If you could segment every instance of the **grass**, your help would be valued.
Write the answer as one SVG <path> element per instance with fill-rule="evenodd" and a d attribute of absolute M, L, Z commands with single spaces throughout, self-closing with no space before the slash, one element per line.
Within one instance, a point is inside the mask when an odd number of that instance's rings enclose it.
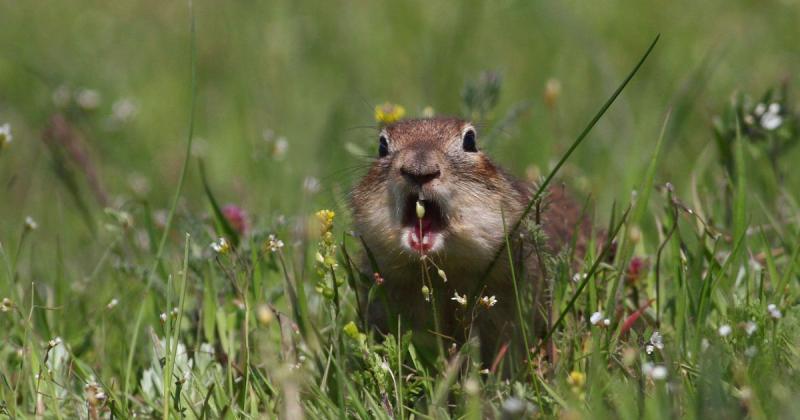
<path fill-rule="evenodd" d="M 192 5 L 83 2 L 81 11 L 59 2 L 2 4 L 0 68 L 0 125 L 9 122 L 14 141 L 0 148 L 0 341 L 0 414 L 11 417 L 314 418 L 674 418 L 785 418 L 800 410 L 800 341 L 800 207 L 797 194 L 800 178 L 790 164 L 798 158 L 800 114 L 790 87 L 798 85 L 793 32 L 800 11 L 786 3 L 679 2 L 651 8 L 625 1 L 607 5 L 474 2 L 432 6 L 426 3 L 310 4 L 277 1 L 254 5 L 196 2 Z M 519 360 L 504 359 L 495 371 L 480 363 L 475 345 L 421 347 L 401 321 L 387 338 L 370 333 L 356 302 L 386 300 L 377 278 L 360 274 L 353 262 L 370 252 L 350 233 L 346 194 L 374 153 L 373 107 L 389 99 L 405 105 L 412 116 L 431 106 L 437 113 L 466 115 L 482 123 L 478 143 L 516 174 L 570 185 L 609 238 L 599 237 L 580 268 L 549 258 L 554 319 L 546 340 L 525 336 L 534 351 Z M 645 64 L 624 79 L 653 35 L 651 27 L 663 36 Z M 772 128 L 757 104 L 780 105 L 780 127 Z M 519 285 L 515 312 L 524 318 L 529 288 Z M 424 279 L 432 290 L 439 279 Z"/>

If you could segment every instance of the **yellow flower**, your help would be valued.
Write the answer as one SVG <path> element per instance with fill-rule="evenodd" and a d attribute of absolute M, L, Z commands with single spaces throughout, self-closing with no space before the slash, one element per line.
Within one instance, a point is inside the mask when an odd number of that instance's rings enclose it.
<path fill-rule="evenodd" d="M 400 105 L 387 102 L 383 103 L 385 104 L 375 106 L 375 120 L 382 124 L 391 124 L 403 118 L 406 112 L 404 107 Z"/>
<path fill-rule="evenodd" d="M 584 373 L 576 371 L 572 371 L 569 375 L 567 382 L 574 387 L 578 388 L 582 388 L 585 384 L 586 378 Z"/>
<path fill-rule="evenodd" d="M 324 234 L 332 230 L 334 217 L 335 217 L 335 211 L 324 209 L 317 212 L 316 215 L 321 225 L 321 232 Z"/>

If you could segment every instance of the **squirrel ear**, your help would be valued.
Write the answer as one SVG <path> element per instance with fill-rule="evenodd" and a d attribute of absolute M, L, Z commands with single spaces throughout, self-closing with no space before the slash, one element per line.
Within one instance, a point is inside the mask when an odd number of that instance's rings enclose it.
<path fill-rule="evenodd" d="M 473 128 L 469 128 L 464 132 L 462 142 L 462 146 L 464 151 L 469 152 L 477 152 L 476 139 L 476 134 Z"/>
<path fill-rule="evenodd" d="M 388 141 L 385 135 L 381 134 L 379 138 L 379 149 L 378 151 L 379 157 L 384 157 L 388 155 L 389 154 Z"/>

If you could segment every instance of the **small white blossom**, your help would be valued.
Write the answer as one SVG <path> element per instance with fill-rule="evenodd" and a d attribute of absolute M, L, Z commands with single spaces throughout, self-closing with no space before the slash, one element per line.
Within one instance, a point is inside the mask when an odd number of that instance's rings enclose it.
<path fill-rule="evenodd" d="M 753 321 L 752 320 L 745 323 L 744 328 L 748 336 L 751 336 L 757 329 L 757 324 Z"/>
<path fill-rule="evenodd" d="M 610 322 L 611 322 L 609 318 L 605 318 L 604 320 L 603 318 L 603 325 L 607 327 L 610 326 Z"/>
<path fill-rule="evenodd" d="M 86 110 L 91 110 L 95 109 L 99 106 L 100 102 L 100 94 L 96 90 L 90 89 L 83 89 L 77 93 L 76 101 L 80 107 Z"/>
<path fill-rule="evenodd" d="M 467 298 L 466 294 L 462 296 L 458 294 L 457 290 L 451 299 L 453 301 L 455 301 L 462 306 L 466 306 L 467 304 Z"/>
<path fill-rule="evenodd" d="M 69 103 L 71 98 L 71 93 L 69 88 L 65 85 L 60 85 L 52 94 L 52 100 L 55 105 L 60 108 L 66 107 Z"/>
<path fill-rule="evenodd" d="M 659 350 L 661 350 L 664 348 L 663 339 L 662 335 L 657 331 L 654 331 L 650 339 L 650 344 Z"/>
<path fill-rule="evenodd" d="M 752 358 L 756 356 L 757 352 L 757 348 L 755 346 L 751 346 L 747 348 L 744 353 L 748 358 Z"/>
<path fill-rule="evenodd" d="M 1 125 L 0 126 L 0 149 L 2 149 L 9 145 L 13 140 L 13 136 L 11 130 L 10 124 L 6 123 Z"/>
<path fill-rule="evenodd" d="M 496 296 L 493 295 L 489 297 L 484 296 L 480 298 L 480 303 L 485 306 L 485 307 L 490 308 L 496 305 L 498 301 L 497 302 Z"/>
<path fill-rule="evenodd" d="M 661 365 L 655 365 L 652 363 L 648 362 L 642 365 L 642 373 L 646 376 L 650 377 L 654 380 L 662 380 L 666 378 L 668 372 L 665 366 Z"/>
<path fill-rule="evenodd" d="M 732 329 L 730 325 L 725 324 L 721 326 L 720 326 L 718 330 L 719 335 L 722 337 L 726 337 L 732 333 Z"/>
<path fill-rule="evenodd" d="M 0 312 L 7 312 L 11 311 L 14 307 L 14 303 L 8 298 L 3 298 L 1 302 L 0 303 Z"/>
<path fill-rule="evenodd" d="M 781 126 L 783 122 L 783 118 L 780 114 L 780 105 L 777 103 L 771 103 L 765 113 L 764 111 L 760 118 L 760 123 L 763 128 L 769 130 L 773 130 Z"/>
<path fill-rule="evenodd" d="M 600 311 L 598 311 L 593 313 L 590 317 L 590 321 L 591 325 L 596 325 L 603 321 L 603 313 Z"/>
<path fill-rule="evenodd" d="M 288 142 L 286 138 L 281 136 L 275 140 L 272 149 L 272 155 L 275 159 L 280 160 L 284 158 L 288 150 L 288 146 L 289 146 Z"/>
<path fill-rule="evenodd" d="M 320 189 L 320 181 L 316 178 L 312 176 L 309 176 L 304 179 L 303 184 L 303 188 L 307 193 L 312 194 L 316 194 Z"/>
<path fill-rule="evenodd" d="M 268 238 L 267 247 L 271 252 L 276 252 L 280 249 L 284 247 L 284 245 L 283 241 L 277 238 L 274 234 L 270 234 Z"/>
<path fill-rule="evenodd" d="M 754 109 L 754 114 L 756 114 L 758 116 L 762 115 L 766 110 L 766 108 L 765 104 L 761 103 L 758 103 Z"/>
<path fill-rule="evenodd" d="M 113 298 L 107 305 L 107 309 L 111 310 L 119 304 L 119 300 L 117 298 Z"/>
<path fill-rule="evenodd" d="M 226 254 L 230 249 L 230 245 L 226 238 L 222 237 L 213 242 L 210 246 L 215 253 L 222 254 Z"/>
<path fill-rule="evenodd" d="M 661 365 L 658 365 L 653 368 L 650 376 L 655 380 L 662 380 L 666 378 L 667 374 L 667 370 L 665 366 Z"/>
<path fill-rule="evenodd" d="M 165 323 L 167 320 L 167 314 L 165 313 L 161 313 L 159 317 L 162 323 Z"/>
<path fill-rule="evenodd" d="M 62 343 L 62 339 L 59 337 L 55 337 L 48 342 L 48 346 L 51 348 L 53 348 L 61 344 Z"/>
<path fill-rule="evenodd" d="M 645 347 L 646 353 L 649 355 L 653 353 L 655 348 L 654 347 L 653 345 L 647 344 Z"/>
<path fill-rule="evenodd" d="M 585 279 L 587 275 L 584 273 L 575 273 L 572 278 L 573 282 L 579 283 L 580 282 L 584 279 Z"/>
<path fill-rule="evenodd" d="M 112 104 L 112 116 L 114 120 L 121 123 L 125 123 L 131 121 L 135 117 L 138 112 L 138 108 L 135 102 L 128 98 L 123 98 L 116 101 Z"/>
<path fill-rule="evenodd" d="M 779 308 L 774 304 L 769 304 L 767 307 L 770 316 L 775 319 L 779 319 L 782 318 L 782 314 Z"/>
<path fill-rule="evenodd" d="M 27 216 L 25 219 L 24 224 L 24 228 L 27 230 L 35 230 L 38 228 L 38 224 L 31 216 Z"/>

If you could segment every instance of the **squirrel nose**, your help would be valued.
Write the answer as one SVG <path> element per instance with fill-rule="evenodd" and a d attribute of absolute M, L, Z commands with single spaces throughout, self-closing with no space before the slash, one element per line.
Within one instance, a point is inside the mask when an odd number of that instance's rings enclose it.
<path fill-rule="evenodd" d="M 405 166 L 401 167 L 401 174 L 411 183 L 420 186 L 424 185 L 441 176 L 441 172 L 437 164 L 430 166 Z"/>

